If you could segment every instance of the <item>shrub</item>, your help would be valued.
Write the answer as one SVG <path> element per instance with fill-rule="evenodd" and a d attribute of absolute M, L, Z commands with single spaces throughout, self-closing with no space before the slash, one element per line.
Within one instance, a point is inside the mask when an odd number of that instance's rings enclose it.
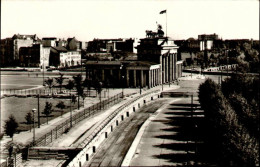
<path fill-rule="evenodd" d="M 13 115 L 10 115 L 8 119 L 8 120 L 5 121 L 4 130 L 5 128 L 5 133 L 12 138 L 13 141 L 13 136 L 16 131 L 18 127 L 18 124 L 16 120 Z"/>

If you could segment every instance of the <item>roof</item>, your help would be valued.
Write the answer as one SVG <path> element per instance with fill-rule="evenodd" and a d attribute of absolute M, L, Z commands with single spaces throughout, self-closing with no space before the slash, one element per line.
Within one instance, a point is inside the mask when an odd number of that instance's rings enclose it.
<path fill-rule="evenodd" d="M 72 38 L 68 38 L 67 40 L 69 44 L 70 42 L 71 41 L 74 39 L 76 42 L 80 42 L 74 37 Z"/>
<path fill-rule="evenodd" d="M 87 60 L 86 65 L 120 65 L 123 63 L 120 61 L 88 61 Z"/>
<path fill-rule="evenodd" d="M 54 37 L 46 37 L 42 38 L 42 40 L 56 40 L 58 38 Z"/>
<path fill-rule="evenodd" d="M 119 66 L 123 65 L 129 67 L 149 67 L 153 65 L 157 65 L 157 63 L 155 63 L 147 61 L 88 61 L 87 60 L 86 65 L 112 65 Z"/>
<path fill-rule="evenodd" d="M 68 51 L 65 47 L 61 46 L 56 46 L 58 47 L 51 47 L 58 52 L 67 52 Z"/>
<path fill-rule="evenodd" d="M 156 65 L 158 63 L 155 63 L 147 61 L 130 61 L 128 65 L 129 66 L 138 66 L 149 67 L 153 65 Z"/>
<path fill-rule="evenodd" d="M 30 38 L 34 40 L 38 38 L 37 37 L 36 34 L 32 35 L 27 35 L 17 34 L 13 34 L 15 35 L 11 38 L 16 39 L 23 39 Z"/>

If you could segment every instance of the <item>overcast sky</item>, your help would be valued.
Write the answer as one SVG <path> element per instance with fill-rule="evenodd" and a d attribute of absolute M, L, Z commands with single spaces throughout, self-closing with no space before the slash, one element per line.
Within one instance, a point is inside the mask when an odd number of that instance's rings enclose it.
<path fill-rule="evenodd" d="M 15 33 L 24 34 L 37 34 L 40 38 L 45 37 L 55 37 L 62 38 L 75 37 L 80 40 L 84 41 L 93 40 L 93 38 L 141 38 L 145 37 L 145 30 L 157 30 L 156 22 L 161 23 L 166 33 L 166 14 L 159 14 L 160 11 L 167 9 L 167 34 L 174 39 L 186 39 L 190 37 L 197 38 L 199 34 L 211 34 L 215 33 L 224 39 L 240 39 L 244 38 L 249 39 L 251 38 L 259 40 L 259 0 L 139 0 L 137 1 L 127 0 L 49 0 L 1 0 L 1 38 L 12 37 Z"/>

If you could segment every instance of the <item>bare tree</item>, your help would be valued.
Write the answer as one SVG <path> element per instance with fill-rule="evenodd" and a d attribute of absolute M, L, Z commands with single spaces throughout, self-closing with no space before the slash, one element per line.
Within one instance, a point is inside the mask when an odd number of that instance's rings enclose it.
<path fill-rule="evenodd" d="M 50 93 L 53 86 L 53 78 L 49 78 L 45 80 L 45 82 L 49 88 L 50 89 Z"/>
<path fill-rule="evenodd" d="M 65 78 L 63 76 L 65 75 L 61 73 L 59 73 L 60 76 L 56 78 L 55 79 L 57 83 L 58 83 L 60 88 L 60 93 L 61 91 L 63 82 Z"/>

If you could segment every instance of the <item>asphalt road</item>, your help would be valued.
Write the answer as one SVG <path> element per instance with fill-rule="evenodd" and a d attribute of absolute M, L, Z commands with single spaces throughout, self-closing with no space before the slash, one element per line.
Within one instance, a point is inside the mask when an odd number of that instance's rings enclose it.
<path fill-rule="evenodd" d="M 166 103 L 167 103 L 167 100 L 163 99 L 155 102 L 150 103 L 142 107 L 139 111 L 132 115 L 121 123 L 115 130 L 114 132 L 109 135 L 107 139 L 103 142 L 98 151 L 92 158 L 89 162 L 85 163 L 84 166 L 120 166 L 133 141 L 138 131 L 142 125 L 148 118 L 151 114 L 152 114 L 159 108 Z"/>

